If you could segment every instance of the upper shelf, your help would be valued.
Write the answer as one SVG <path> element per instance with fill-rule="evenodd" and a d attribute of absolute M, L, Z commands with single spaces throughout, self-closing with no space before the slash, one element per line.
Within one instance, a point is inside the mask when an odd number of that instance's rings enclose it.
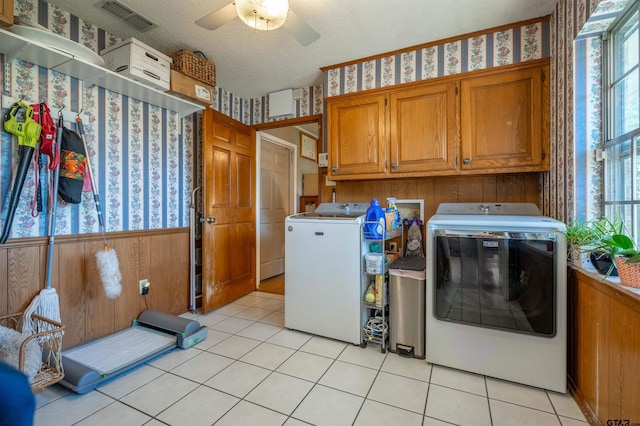
<path fill-rule="evenodd" d="M 203 106 L 160 91 L 131 79 L 67 53 L 23 37 L 5 30 L 0 30 L 0 52 L 9 60 L 15 58 L 23 60 L 70 76 L 148 103 L 177 112 L 183 116 L 204 109 Z"/>

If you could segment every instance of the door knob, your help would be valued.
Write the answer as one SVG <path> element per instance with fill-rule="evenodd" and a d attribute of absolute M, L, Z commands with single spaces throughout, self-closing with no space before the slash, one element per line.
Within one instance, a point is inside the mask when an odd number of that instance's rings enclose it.
<path fill-rule="evenodd" d="M 336 173 L 338 169 L 336 168 L 338 167 L 334 166 L 332 168 L 332 172 L 335 173 Z"/>
<path fill-rule="evenodd" d="M 206 220 L 206 222 L 210 224 L 214 224 L 216 221 L 217 220 L 213 217 L 207 217 Z"/>
<path fill-rule="evenodd" d="M 471 161 L 471 159 L 469 158 L 464 158 L 463 160 L 463 164 L 465 165 L 469 165 Z"/>

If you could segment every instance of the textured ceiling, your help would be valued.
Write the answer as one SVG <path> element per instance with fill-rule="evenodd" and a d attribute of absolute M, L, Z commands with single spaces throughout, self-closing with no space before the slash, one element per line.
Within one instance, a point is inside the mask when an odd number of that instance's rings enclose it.
<path fill-rule="evenodd" d="M 122 0 L 120 1 L 159 26 L 145 33 L 140 33 L 93 5 L 99 0 L 48 0 L 53 4 L 122 38 L 134 37 L 166 54 L 182 49 L 199 50 L 216 63 L 217 85 L 238 96 L 245 98 L 257 97 L 278 90 L 311 86 L 322 82 L 322 74 L 319 68 L 484 29 L 551 14 L 558 0 L 290 0 L 290 9 L 320 34 L 320 39 L 306 47 L 302 46 L 283 28 L 267 32 L 256 32 L 236 18 L 212 32 L 194 24 L 196 20 L 228 4 L 230 0 Z"/>

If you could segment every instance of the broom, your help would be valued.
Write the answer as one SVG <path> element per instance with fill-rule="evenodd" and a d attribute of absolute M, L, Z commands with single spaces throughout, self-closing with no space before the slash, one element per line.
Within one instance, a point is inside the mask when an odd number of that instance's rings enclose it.
<path fill-rule="evenodd" d="M 60 165 L 59 163 L 54 167 L 53 189 L 50 193 L 50 207 L 47 221 L 47 225 L 49 236 L 45 287 L 32 301 L 23 314 L 23 323 L 22 334 L 29 335 L 45 332 L 55 327 L 54 324 L 35 319 L 32 320 L 32 314 L 36 313 L 41 316 L 52 320 L 58 323 L 62 322 L 60 318 L 59 298 L 56 291 L 52 286 L 53 265 L 55 250 L 54 240 L 55 236 L 57 201 Z M 60 109 L 56 134 L 56 142 L 52 146 L 53 158 L 59 158 L 59 147 L 61 146 L 63 125 L 64 125 L 62 112 Z M 48 334 L 40 338 L 41 342 L 57 336 Z"/>
<path fill-rule="evenodd" d="M 109 248 L 106 241 L 105 228 L 100 202 L 99 195 L 96 188 L 85 137 L 82 120 L 79 114 L 76 117 L 77 129 L 83 143 L 86 155 L 86 168 L 89 176 L 97 212 L 98 220 L 103 242 L 103 250 L 96 252 L 96 259 L 100 277 L 106 297 L 112 299 L 119 297 L 122 289 L 121 284 L 121 276 L 118 259 L 115 250 Z"/>

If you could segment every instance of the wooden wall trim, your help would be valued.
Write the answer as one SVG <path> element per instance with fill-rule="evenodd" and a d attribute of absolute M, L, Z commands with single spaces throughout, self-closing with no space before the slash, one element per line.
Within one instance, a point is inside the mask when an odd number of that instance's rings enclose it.
<path fill-rule="evenodd" d="M 321 126 L 323 116 L 324 115 L 320 114 L 313 115 L 300 117 L 269 122 L 256 124 L 252 126 L 256 131 L 267 130 L 277 128 L 292 126 L 311 123 L 317 122 Z"/>
<path fill-rule="evenodd" d="M 181 228 L 174 228 L 147 230 L 126 231 L 110 232 L 106 234 L 107 246 L 111 240 L 117 240 L 125 238 L 135 238 L 146 237 L 156 235 L 179 234 L 189 232 L 189 228 L 183 227 Z M 43 237 L 33 237 L 9 239 L 4 245 L 0 246 L 0 250 L 7 248 L 20 248 L 38 246 L 48 246 L 49 236 Z M 69 243 L 74 243 L 98 241 L 102 241 L 102 233 L 91 233 L 89 234 L 65 235 L 56 235 L 54 241 L 55 245 Z"/>
<path fill-rule="evenodd" d="M 602 424 L 596 415 L 591 408 L 587 403 L 579 388 L 575 384 L 570 376 L 566 378 L 567 380 L 569 391 L 571 395 L 578 405 L 585 417 L 590 426 L 602 426 Z"/>

